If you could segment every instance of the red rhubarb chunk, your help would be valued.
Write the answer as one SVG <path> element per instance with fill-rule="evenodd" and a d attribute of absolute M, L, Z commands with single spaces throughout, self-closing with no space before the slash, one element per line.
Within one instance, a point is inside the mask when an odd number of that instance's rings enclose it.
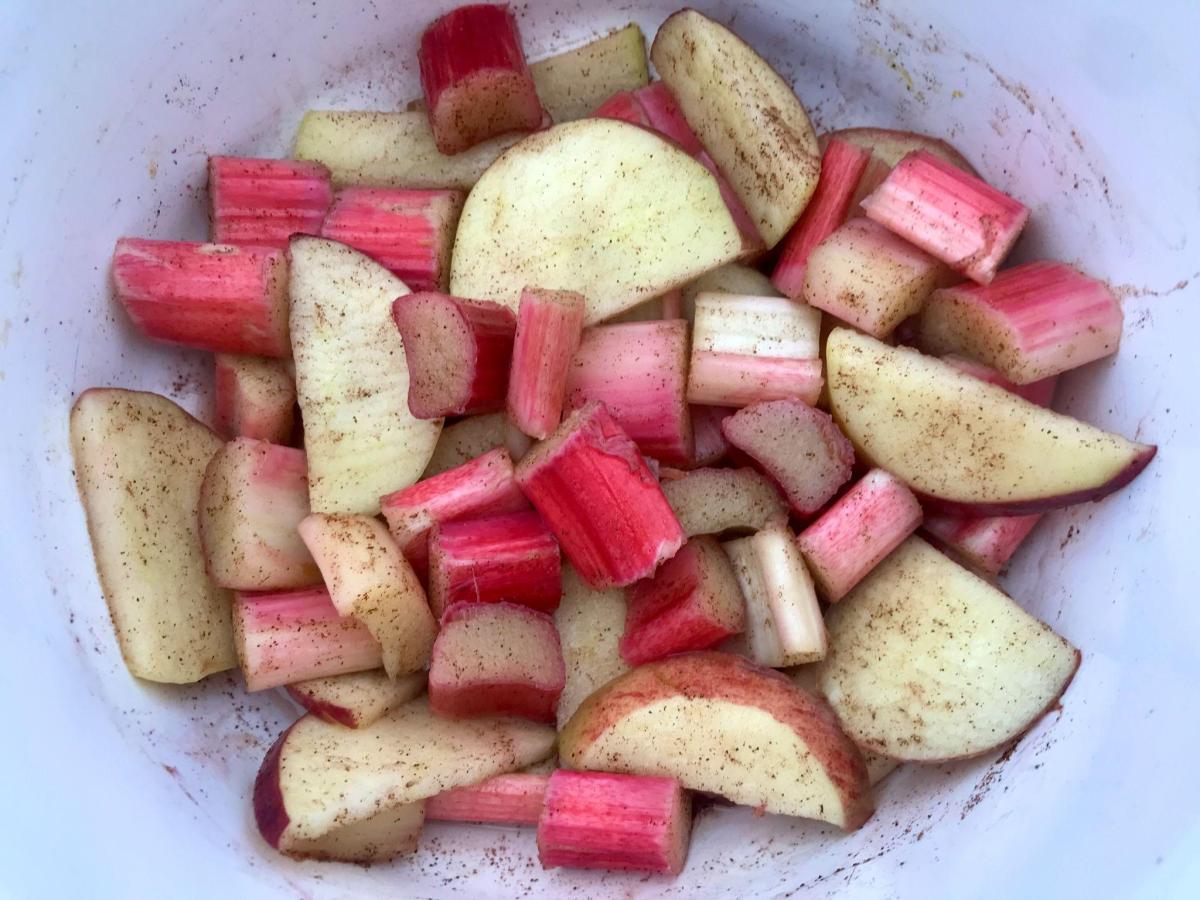
<path fill-rule="evenodd" d="M 216 353 L 214 373 L 214 427 L 226 439 L 241 436 L 279 444 L 286 444 L 293 434 L 296 400 L 295 382 L 282 361 L 267 358 Z"/>
<path fill-rule="evenodd" d="M 996 578 L 1041 518 L 1041 514 L 1018 516 L 966 517 L 931 511 L 925 515 L 923 530 L 937 546 L 966 565 L 987 577 Z"/>
<path fill-rule="evenodd" d="M 333 198 L 330 171 L 318 162 L 214 156 L 209 159 L 209 181 L 211 232 L 213 242 L 285 248 L 294 234 L 317 235 Z"/>
<path fill-rule="evenodd" d="M 496 776 L 477 784 L 452 789 L 433 796 L 426 801 L 425 815 L 427 820 L 506 825 L 536 825 L 541 815 L 549 776 L 518 773 Z"/>
<path fill-rule="evenodd" d="M 543 440 L 556 429 L 561 421 L 570 367 L 580 342 L 585 312 L 585 301 L 582 295 L 568 291 L 551 291 L 526 288 L 522 293 L 518 310 L 507 401 L 508 418 L 522 433 Z"/>
<path fill-rule="evenodd" d="M 690 405 L 694 445 L 693 457 L 688 467 L 693 468 L 713 466 L 724 460 L 730 448 L 721 428 L 721 423 L 736 411 L 732 408 L 697 404 Z"/>

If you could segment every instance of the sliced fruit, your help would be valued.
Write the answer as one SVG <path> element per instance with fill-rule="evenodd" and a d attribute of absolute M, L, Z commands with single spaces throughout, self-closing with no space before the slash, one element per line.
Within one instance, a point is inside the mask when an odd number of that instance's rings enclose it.
<path fill-rule="evenodd" d="M 351 728 L 367 727 L 389 711 L 417 697 L 425 690 L 426 678 L 425 673 L 416 673 L 393 680 L 382 669 L 303 680 L 287 685 L 287 694 L 307 711 L 327 721 Z"/>
<path fill-rule="evenodd" d="M 530 64 L 530 70 L 543 106 L 556 123 L 587 117 L 604 100 L 617 92 L 635 89 L 648 83 L 648 71 L 644 36 L 636 22 L 624 27 L 573 50 L 566 51 Z"/>
<path fill-rule="evenodd" d="M 386 861 L 416 852 L 424 821 L 424 801 L 418 801 L 384 809 L 367 818 L 347 825 L 339 825 L 320 837 L 311 839 L 292 838 L 277 849 L 294 858 L 367 864 Z"/>
<path fill-rule="evenodd" d="M 854 127 L 824 133 L 818 138 L 822 151 L 832 140 L 837 139 L 851 143 L 869 151 L 890 169 L 912 151 L 923 150 L 973 175 L 979 174 L 959 150 L 941 139 L 913 132 L 871 127 Z"/>
<path fill-rule="evenodd" d="M 427 479 L 463 464 L 493 449 L 505 445 L 506 416 L 500 413 L 467 417 L 444 427 L 439 437 L 432 456 L 421 478 Z"/>
<path fill-rule="evenodd" d="M 555 615 L 566 671 L 565 685 L 558 702 L 557 723 L 560 730 L 583 701 L 598 688 L 630 669 L 619 654 L 619 641 L 623 633 L 626 615 L 625 591 L 618 589 L 591 589 L 568 564 L 563 571 L 563 598 Z"/>
<path fill-rule="evenodd" d="M 245 437 L 285 445 L 293 435 L 296 392 L 294 380 L 283 361 L 261 357 L 221 353 L 215 355 L 214 376 L 214 427 L 225 438 Z"/>
<path fill-rule="evenodd" d="M 548 437 L 561 422 L 569 371 L 580 342 L 586 305 L 585 299 L 577 293 L 529 288 L 522 292 L 518 310 L 507 399 L 507 410 L 511 422 L 526 435 L 540 440 Z"/>
<path fill-rule="evenodd" d="M 730 294 L 743 296 L 772 297 L 781 296 L 768 277 L 750 266 L 734 263 L 730 263 L 707 272 L 689 283 L 683 289 L 682 317 L 690 321 L 694 320 L 694 303 L 696 296 L 702 293 Z"/>
<path fill-rule="evenodd" d="M 926 515 L 922 527 L 924 534 L 937 546 L 953 558 L 985 577 L 996 578 L 1040 520 L 1042 515 L 966 517 L 934 512 Z"/>
<path fill-rule="evenodd" d="M 507 825 L 536 825 L 541 815 L 549 775 L 517 773 L 492 777 L 478 784 L 454 788 L 431 797 L 426 803 L 426 815 L 428 820 Z"/>
<path fill-rule="evenodd" d="M 730 446 L 724 435 L 721 427 L 724 420 L 735 412 L 734 408 L 712 406 L 697 404 L 689 404 L 693 436 L 693 456 L 688 462 L 687 468 L 715 466 L 724 460 L 730 450 Z"/>
<path fill-rule="evenodd" d="M 786 520 L 788 513 L 787 505 L 776 488 L 764 476 L 750 468 L 734 469 L 700 468 L 687 473 L 683 477 L 662 483 L 662 490 L 686 535 L 717 534 L 733 531 L 758 531 L 773 521 Z"/>
<path fill-rule="evenodd" d="M 286 249 L 294 234 L 317 234 L 333 199 L 330 171 L 319 163 L 293 160 L 211 156 L 208 165 L 208 187 L 210 198 L 211 240 L 219 244 L 235 244 Z"/>

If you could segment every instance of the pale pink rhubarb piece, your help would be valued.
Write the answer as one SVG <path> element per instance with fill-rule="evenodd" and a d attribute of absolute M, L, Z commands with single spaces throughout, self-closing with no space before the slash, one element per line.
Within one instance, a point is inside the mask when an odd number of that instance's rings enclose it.
<path fill-rule="evenodd" d="M 922 509 L 917 499 L 904 483 L 885 470 L 873 468 L 798 536 L 797 542 L 813 578 L 825 599 L 832 603 L 843 597 L 919 526 L 922 520 Z"/>
<path fill-rule="evenodd" d="M 287 444 L 293 435 L 296 400 L 296 389 L 294 379 L 283 362 L 275 359 L 222 353 L 215 355 L 214 400 L 214 428 L 225 438 L 248 437 L 279 444 Z"/>
<path fill-rule="evenodd" d="M 403 340 L 409 375 L 409 410 L 416 418 L 433 419 L 451 415 L 470 415 L 504 410 L 516 323 L 513 311 L 497 303 L 464 299 L 437 292 L 420 292 L 400 297 L 393 303 L 392 316 Z"/>
<path fill-rule="evenodd" d="M 781 252 L 772 274 L 772 282 L 781 293 L 793 299 L 802 297 L 807 263 L 812 250 L 846 220 L 855 191 L 871 157 L 870 152 L 851 143 L 834 138 L 828 143 L 823 152 L 819 179 L 812 197 L 798 220 L 783 241 Z"/>
<path fill-rule="evenodd" d="M 308 679 L 368 670 L 380 667 L 382 656 L 381 647 L 365 626 L 353 618 L 340 617 L 324 587 L 277 593 L 236 593 L 232 604 L 235 643 L 248 691 L 257 691 Z"/>
<path fill-rule="evenodd" d="M 217 243 L 250 245 L 285 249 L 294 234 L 317 235 L 333 199 L 330 172 L 323 164 L 308 161 L 212 156 L 209 160 L 210 229 L 212 240 Z"/>
<path fill-rule="evenodd" d="M 321 227 L 321 236 L 346 244 L 374 259 L 398 277 L 413 291 L 444 291 L 448 288 L 451 252 L 458 220 L 465 200 L 463 191 L 351 187 L 339 191 Z"/>
<path fill-rule="evenodd" d="M 660 81 L 656 81 L 635 90 L 632 93 L 644 111 L 650 127 L 672 140 L 694 158 L 705 152 L 705 148 L 688 123 L 673 94 L 666 84 Z"/>
<path fill-rule="evenodd" d="M 976 282 L 988 284 L 1019 236 L 1028 219 L 1029 211 L 1024 205 L 976 177 L 925 151 L 914 151 L 903 158 L 878 188 L 862 202 L 866 215 Z"/>
<path fill-rule="evenodd" d="M 433 821 L 459 822 L 504 825 L 535 826 L 541 815 L 549 776 L 543 775 L 518 773 L 493 777 L 474 785 L 454 788 L 431 797 L 426 803 L 426 819 Z"/>
<path fill-rule="evenodd" d="M 524 54 L 515 18 L 507 4 L 478 4 L 459 7 L 432 22 L 421 36 L 418 60 L 430 123 L 438 150 L 447 155 L 457 154 L 485 140 L 512 131 L 537 129 L 545 116 Z"/>
<path fill-rule="evenodd" d="M 968 283 L 935 291 L 920 315 L 918 342 L 922 349 L 935 354 L 958 353 L 996 368 L 1012 382 L 1026 385 L 1116 353 L 1120 342 L 1123 320 L 1120 304 L 1108 286 L 1061 262 L 1036 261 L 1002 271 L 985 287 Z"/>
<path fill-rule="evenodd" d="M 380 669 L 305 680 L 287 685 L 286 693 L 308 712 L 328 722 L 350 728 L 366 728 L 391 710 L 424 693 L 426 681 L 425 672 L 415 673 L 393 680 Z"/>
<path fill-rule="evenodd" d="M 693 443 L 690 412 L 685 398 L 688 373 L 688 329 L 685 320 L 670 320 L 601 325 L 585 329 L 568 372 L 566 402 L 567 410 L 575 410 L 592 401 L 603 402 L 612 416 L 645 454 L 671 465 L 686 465 L 692 457 Z"/>
<path fill-rule="evenodd" d="M 627 663 L 635 666 L 679 652 L 708 649 L 743 630 L 745 622 L 745 604 L 729 560 L 715 539 L 707 536 L 693 537 L 671 560 L 663 564 L 653 577 L 636 583 L 627 590 L 627 612 L 624 632 L 619 645 L 620 654 Z"/>
<path fill-rule="evenodd" d="M 854 455 L 853 447 L 829 415 L 798 400 L 777 400 L 747 406 L 723 422 L 724 434 L 732 445 L 746 454 L 781 487 L 793 510 L 801 516 L 811 515 L 824 506 L 851 477 Z"/>
<path fill-rule="evenodd" d="M 116 297 L 138 328 L 150 338 L 210 351 L 276 357 L 290 356 L 287 260 L 283 251 L 267 248 L 126 238 L 117 241 L 111 266 Z"/>
<path fill-rule="evenodd" d="M 569 369 L 580 342 L 585 311 L 585 301 L 582 295 L 569 291 L 553 291 L 528 288 L 522 292 L 519 304 L 507 397 L 507 410 L 510 421 L 523 433 L 539 440 L 548 437 L 561 422 Z"/>
<path fill-rule="evenodd" d="M 497 716 L 515 716 L 541 722 L 555 723 L 555 708 L 565 683 L 565 670 L 558 633 L 552 617 L 524 605 L 501 603 L 461 603 L 446 609 L 433 650 L 428 681 L 430 707 L 436 714 L 451 718 L 475 718 Z"/>
<path fill-rule="evenodd" d="M 1057 383 L 1057 375 L 1022 385 L 1015 384 L 991 367 L 970 359 L 952 354 L 941 356 L 942 360 L 960 371 L 992 384 L 999 386 L 1040 406 L 1047 407 L 1051 406 Z"/>
<path fill-rule="evenodd" d="M 771 357 L 693 350 L 689 372 L 688 397 L 691 402 L 741 407 L 762 401 L 795 398 L 811 405 L 816 404 L 824 384 L 822 359 L 777 359 Z"/>
<path fill-rule="evenodd" d="M 690 407 L 693 435 L 693 456 L 689 463 L 689 467 L 701 467 L 714 466 L 724 460 L 730 448 L 721 428 L 721 423 L 737 410 L 730 408 L 691 403 Z"/>
<path fill-rule="evenodd" d="M 429 601 L 435 615 L 441 616 L 447 608 L 459 603 L 489 603 L 508 601 L 551 613 L 558 607 L 562 592 L 560 554 L 557 541 L 535 511 L 527 511 L 454 521 L 435 526 L 429 540 Z"/>
<path fill-rule="evenodd" d="M 535 446 L 517 466 L 515 479 L 558 540 L 563 552 L 587 584 L 595 588 L 624 586 L 652 574 L 660 563 L 672 557 L 685 542 L 684 533 L 638 448 L 601 403 L 592 402 L 570 415 L 551 438 Z"/>
<path fill-rule="evenodd" d="M 967 517 L 952 515 L 930 510 L 924 517 L 923 530 L 936 545 L 971 568 L 988 577 L 995 579 L 1041 518 L 1041 514 L 1017 516 Z"/>
<path fill-rule="evenodd" d="M 678 875 L 687 857 L 691 825 L 691 797 L 674 778 L 654 777 L 558 769 L 549 778 L 537 832 L 538 851 L 542 866 L 548 869 L 557 867 L 641 871 L 666 875 Z"/>
<path fill-rule="evenodd" d="M 663 481 L 662 489 L 687 536 L 757 531 L 776 521 L 787 521 L 788 507 L 780 493 L 766 477 L 751 468 L 728 469 L 700 468 Z"/>

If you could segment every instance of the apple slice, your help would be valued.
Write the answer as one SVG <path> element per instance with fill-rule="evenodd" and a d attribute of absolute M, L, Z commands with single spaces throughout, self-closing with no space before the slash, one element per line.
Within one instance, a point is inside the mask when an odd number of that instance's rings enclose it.
<path fill-rule="evenodd" d="M 389 678 L 382 669 L 362 672 L 310 679 L 285 686 L 289 696 L 309 712 L 329 722 L 352 728 L 368 727 L 389 711 L 417 697 L 425 690 L 426 677 L 423 671 L 396 679 Z"/>
<path fill-rule="evenodd" d="M 555 617 L 560 639 L 566 674 L 565 684 L 558 701 L 557 722 L 560 730 L 582 702 L 598 688 L 630 669 L 619 653 L 619 643 L 625 627 L 626 611 L 625 591 L 616 588 L 596 589 L 589 587 L 569 565 L 563 564 L 563 596 Z"/>
<path fill-rule="evenodd" d="M 198 526 L 198 510 L 205 469 L 222 444 L 221 439 L 170 400 L 155 394 L 108 388 L 93 388 L 80 395 L 70 411 L 70 436 L 77 483 L 84 509 L 100 582 L 127 668 L 138 678 L 167 683 L 190 683 L 237 665 L 230 610 L 231 595 L 208 579 Z"/>
<path fill-rule="evenodd" d="M 830 333 L 826 353 L 831 409 L 847 435 L 870 462 L 891 472 L 941 507 L 967 515 L 1022 515 L 1101 498 L 1129 483 L 1147 466 L 1157 450 L 1154 446 L 1133 442 L 1031 403 L 1011 393 L 908 348 L 889 346 L 868 336 L 839 328 Z"/>
<path fill-rule="evenodd" d="M 530 64 L 529 68 L 543 106 L 556 123 L 590 116 L 597 106 L 617 92 L 632 90 L 648 84 L 648 70 L 644 36 L 636 22 L 624 27 L 573 50 L 566 51 Z"/>
<path fill-rule="evenodd" d="M 873 808 L 866 769 L 857 746 L 841 731 L 835 714 L 824 700 L 795 686 L 787 677 L 730 654 L 710 651 L 680 655 L 644 665 L 608 683 L 580 706 L 559 736 L 560 763 L 568 768 L 675 777 L 687 788 L 715 793 L 737 803 L 769 812 L 819 819 L 851 831 L 865 822 Z"/>
<path fill-rule="evenodd" d="M 297 838 L 278 848 L 287 855 L 295 858 L 356 863 L 365 865 L 377 862 L 385 862 L 417 851 L 425 817 L 425 801 L 418 801 L 397 806 L 389 806 L 363 820 L 335 827 L 318 838 L 307 839 Z"/>
<path fill-rule="evenodd" d="M 788 509 L 779 492 L 766 477 L 750 468 L 734 469 L 700 468 L 687 473 L 683 477 L 661 483 L 662 491 L 688 537 L 703 534 L 719 534 L 731 531 L 745 532 L 758 530 L 777 520 L 786 521 Z"/>
<path fill-rule="evenodd" d="M 504 303 L 515 311 L 524 287 L 577 291 L 587 299 L 586 324 L 594 323 L 663 293 L 742 253 L 741 238 L 710 173 L 683 151 L 646 129 L 610 119 L 590 118 L 553 127 L 526 138 L 489 168 L 469 195 L 461 216 L 452 261 L 451 294 Z"/>
<path fill-rule="evenodd" d="M 971 757 L 1002 746 L 1022 734 L 1062 697 L 1080 662 L 1080 652 L 997 589 L 915 537 L 909 539 L 827 614 L 830 650 L 817 670 L 818 684 L 852 739 L 866 749 L 894 759 L 930 762 Z"/>
<path fill-rule="evenodd" d="M 439 437 L 431 458 L 420 478 L 427 479 L 459 466 L 505 444 L 507 416 L 501 413 L 467 417 L 445 427 Z"/>

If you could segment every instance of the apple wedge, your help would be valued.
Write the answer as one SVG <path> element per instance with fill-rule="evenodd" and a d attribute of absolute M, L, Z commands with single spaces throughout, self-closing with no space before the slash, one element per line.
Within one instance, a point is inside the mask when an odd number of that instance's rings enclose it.
<path fill-rule="evenodd" d="M 582 704 L 562 730 L 559 740 L 560 763 L 568 768 L 675 777 L 687 788 L 715 793 L 735 802 L 765 811 L 825 820 L 847 830 L 859 827 L 873 811 L 867 772 L 859 750 L 840 728 L 835 714 L 822 699 L 793 685 L 787 677 L 733 655 L 717 652 L 683 654 L 644 665 L 608 683 Z"/>
<path fill-rule="evenodd" d="M 826 355 L 831 410 L 842 429 L 868 461 L 897 475 L 914 490 L 947 510 L 970 515 L 1022 515 L 1099 499 L 1131 482 L 1148 464 L 1157 450 L 1154 446 L 1133 442 L 1031 403 L 995 385 L 980 380 L 944 362 L 903 347 L 892 347 L 865 335 L 839 328 L 830 333 Z"/>
<path fill-rule="evenodd" d="M 530 69 L 541 103 L 556 123 L 583 118 L 614 93 L 643 87 L 649 80 L 644 36 L 636 22 L 579 47 L 530 64 Z"/>
<path fill-rule="evenodd" d="M 650 56 L 662 79 L 675 96 L 687 120 L 745 206 L 769 249 L 779 242 L 802 213 L 817 185 L 821 151 L 807 114 L 790 86 L 766 61 L 730 30 L 695 10 L 685 9 L 670 16 L 658 30 Z"/>
<path fill-rule="evenodd" d="M 563 564 L 563 597 L 555 615 L 566 673 L 565 685 L 558 701 L 557 722 L 560 730 L 582 702 L 598 688 L 631 668 L 620 656 L 619 643 L 624 630 L 627 611 L 624 590 L 615 588 L 597 589 L 589 587 L 569 565 Z"/>
<path fill-rule="evenodd" d="M 382 669 L 311 679 L 287 685 L 286 690 L 291 698 L 309 712 L 329 722 L 352 728 L 368 727 L 389 711 L 417 697 L 425 690 L 426 677 L 424 672 L 415 673 L 393 680 Z"/>
<path fill-rule="evenodd" d="M 681 285 L 709 269 L 741 256 L 741 238 L 711 174 L 682 150 L 644 128 L 611 119 L 583 119 L 528 136 L 487 170 L 469 195 L 460 220 L 453 256 L 450 294 L 494 301 L 515 309 L 526 286 L 579 292 L 587 299 L 585 323 L 592 324 Z"/>
<path fill-rule="evenodd" d="M 831 646 L 816 671 L 819 688 L 837 713 L 847 733 L 861 747 L 892 759 L 931 762 L 975 756 L 1006 744 L 1029 729 L 1063 695 L 1079 664 L 1080 652 L 996 588 L 914 537 L 904 543 L 826 615 Z"/>
<path fill-rule="evenodd" d="M 397 806 L 389 806 L 363 820 L 337 826 L 318 838 L 292 840 L 279 850 L 294 858 L 367 864 L 388 861 L 417 851 L 425 817 L 425 801 L 417 801 Z"/>

